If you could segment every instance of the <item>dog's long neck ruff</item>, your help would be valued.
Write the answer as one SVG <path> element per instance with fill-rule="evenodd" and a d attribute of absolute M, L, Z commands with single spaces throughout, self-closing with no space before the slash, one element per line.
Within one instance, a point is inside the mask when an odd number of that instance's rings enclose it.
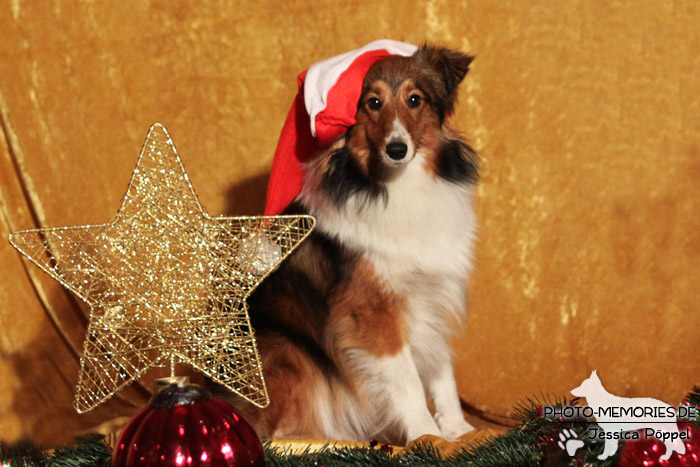
<path fill-rule="evenodd" d="M 436 282 L 462 284 L 454 293 L 459 296 L 444 297 L 446 307 L 462 309 L 464 287 L 471 265 L 471 248 L 475 237 L 476 221 L 471 206 L 473 185 L 450 183 L 426 169 L 426 157 L 419 151 L 414 159 L 403 168 L 401 173 L 386 184 L 386 198 L 369 199 L 361 193 L 350 196 L 344 204 L 339 206 L 333 203 L 315 186 L 306 185 L 299 198 L 317 220 L 317 228 L 361 255 L 370 262 L 388 287 L 403 295 L 411 295 L 417 287 L 434 287 Z"/>

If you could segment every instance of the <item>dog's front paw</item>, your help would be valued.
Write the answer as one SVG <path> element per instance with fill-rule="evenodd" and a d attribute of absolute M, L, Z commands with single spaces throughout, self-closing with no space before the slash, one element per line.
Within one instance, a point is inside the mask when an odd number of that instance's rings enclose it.
<path fill-rule="evenodd" d="M 447 440 L 454 441 L 458 439 L 461 436 L 475 429 L 472 426 L 462 418 L 446 421 L 443 417 L 437 420 L 441 433 L 441 437 Z"/>

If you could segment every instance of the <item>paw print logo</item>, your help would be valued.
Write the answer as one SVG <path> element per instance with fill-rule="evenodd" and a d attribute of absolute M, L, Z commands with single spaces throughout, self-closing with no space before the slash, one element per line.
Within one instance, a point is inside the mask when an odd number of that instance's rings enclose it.
<path fill-rule="evenodd" d="M 566 450 L 569 456 L 573 456 L 579 448 L 583 447 L 584 443 L 583 441 L 577 438 L 576 432 L 570 429 L 564 429 L 559 435 L 560 440 L 558 441 L 558 445 L 562 450 Z"/>

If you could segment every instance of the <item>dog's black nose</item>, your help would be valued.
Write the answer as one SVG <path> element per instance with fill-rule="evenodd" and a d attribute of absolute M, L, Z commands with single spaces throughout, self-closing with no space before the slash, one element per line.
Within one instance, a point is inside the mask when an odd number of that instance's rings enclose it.
<path fill-rule="evenodd" d="M 403 159 L 406 155 L 407 151 L 407 145 L 402 142 L 392 142 L 386 145 L 386 151 L 389 157 L 394 160 L 399 160 Z"/>

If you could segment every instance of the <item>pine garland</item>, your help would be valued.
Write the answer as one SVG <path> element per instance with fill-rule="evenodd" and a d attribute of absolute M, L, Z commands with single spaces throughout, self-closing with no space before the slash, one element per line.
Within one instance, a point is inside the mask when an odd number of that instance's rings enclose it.
<path fill-rule="evenodd" d="M 432 444 L 420 444 L 400 454 L 393 456 L 384 450 L 373 446 L 364 448 L 336 448 L 328 445 L 320 450 L 290 453 L 265 442 L 266 461 L 269 466 L 290 467 L 315 465 L 328 467 L 361 465 L 381 467 L 404 466 L 463 466 L 470 465 L 482 467 L 519 466 L 614 466 L 618 464 L 617 454 L 603 461 L 596 459 L 603 449 L 603 442 L 590 442 L 576 452 L 575 457 L 571 457 L 558 447 L 556 437 L 563 428 L 574 429 L 581 437 L 588 431 L 597 429 L 595 421 L 586 419 L 569 421 L 553 420 L 540 416 L 540 409 L 544 404 L 536 398 L 527 400 L 515 408 L 522 424 L 502 435 L 488 438 L 449 456 L 443 456 Z M 109 467 L 113 440 L 100 435 L 93 435 L 79 439 L 76 445 L 60 448 L 49 454 L 38 446 L 25 442 L 11 445 L 0 443 L 0 466 L 7 467 Z M 695 386 L 686 398 L 685 403 L 691 406 L 700 407 L 700 387 Z M 546 405 L 565 405 L 576 401 L 554 400 L 542 397 Z M 700 428 L 700 420 L 696 419 L 692 422 Z"/>
<path fill-rule="evenodd" d="M 78 439 L 77 445 L 58 448 L 52 452 L 47 452 L 41 447 L 30 443 L 24 442 L 12 445 L 7 445 L 0 443 L 0 466 L 17 467 L 109 467 L 111 456 L 111 446 L 107 437 L 100 435 L 90 435 Z"/>

